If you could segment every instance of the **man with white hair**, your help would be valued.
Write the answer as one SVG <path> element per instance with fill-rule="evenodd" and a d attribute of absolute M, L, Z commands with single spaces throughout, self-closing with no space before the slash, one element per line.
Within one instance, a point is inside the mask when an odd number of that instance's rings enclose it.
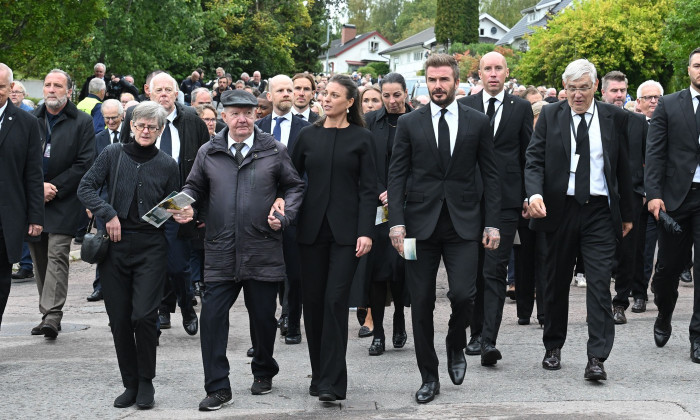
<path fill-rule="evenodd" d="M 26 90 L 23 84 L 18 81 L 14 81 L 13 86 L 10 93 L 10 99 L 15 106 L 21 109 L 30 112 L 34 109 L 23 102 L 26 94 Z"/>
<path fill-rule="evenodd" d="M 569 64 L 562 75 L 562 81 L 567 93 L 567 100 L 543 108 L 526 153 L 525 183 L 529 204 L 530 226 L 533 230 L 546 233 L 547 260 L 551 265 L 545 283 L 544 300 L 546 317 L 544 325 L 543 342 L 546 350 L 542 365 L 547 370 L 561 370 L 561 350 L 566 340 L 568 316 L 569 286 L 576 256 L 582 253 L 587 279 L 588 359 L 583 378 L 590 380 L 606 380 L 607 376 L 603 363 L 608 357 L 612 348 L 615 330 L 610 285 L 616 245 L 632 228 L 633 212 L 632 186 L 628 161 L 627 112 L 612 105 L 593 100 L 598 84 L 596 67 L 586 59 L 579 59 Z"/>
<path fill-rule="evenodd" d="M 102 63 L 96 63 L 94 66 L 94 74 L 88 77 L 83 85 L 81 90 L 79 96 L 78 100 L 81 101 L 89 95 L 89 84 L 92 79 L 97 78 L 103 80 L 103 82 L 107 83 L 107 79 L 105 77 L 106 70 L 106 66 Z M 72 86 L 69 87 L 72 89 Z"/>
<path fill-rule="evenodd" d="M 82 100 L 77 104 L 77 108 L 91 116 L 93 120 L 94 132 L 96 134 L 104 130 L 105 124 L 101 109 L 103 98 L 104 100 L 106 89 L 106 84 L 102 79 L 94 78 L 89 83 L 89 93 L 87 97 Z"/>

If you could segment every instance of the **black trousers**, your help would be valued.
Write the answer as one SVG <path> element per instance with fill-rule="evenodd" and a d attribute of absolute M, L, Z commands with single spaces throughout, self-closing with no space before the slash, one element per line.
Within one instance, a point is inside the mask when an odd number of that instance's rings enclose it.
<path fill-rule="evenodd" d="M 2 319 L 10 293 L 11 283 L 11 275 L 12 265 L 9 261 L 7 255 L 7 250 L 2 229 L 0 229 L 0 328 L 2 324 Z"/>
<path fill-rule="evenodd" d="M 546 261 L 546 241 L 544 233 L 532 231 L 526 223 L 519 226 L 518 231 L 521 244 L 514 246 L 515 254 L 516 292 L 516 310 L 518 318 L 531 318 L 536 301 L 538 322 L 543 322 L 545 316 L 543 299 L 545 278 L 547 277 L 547 270 L 553 266 Z"/>
<path fill-rule="evenodd" d="M 368 257 L 367 274 L 370 285 L 369 292 L 369 298 L 374 327 L 373 334 L 374 338 L 385 339 L 384 320 L 385 306 L 389 289 L 394 303 L 393 328 L 393 333 L 405 332 L 404 301 L 405 277 L 405 261 L 392 246 L 389 237 L 389 229 L 388 222 L 375 226 L 375 238 L 372 249 Z"/>
<path fill-rule="evenodd" d="M 548 232 L 546 241 L 548 246 L 547 260 L 554 264 L 553 276 L 548 278 L 545 287 L 545 320 L 543 336 L 543 342 L 547 350 L 564 347 L 567 333 L 569 296 L 571 276 L 577 254 L 582 253 L 585 268 L 587 285 L 586 292 L 586 302 L 588 322 L 588 336 L 587 351 L 588 357 L 595 357 L 603 361 L 607 359 L 613 345 L 615 328 L 612 312 L 610 282 L 616 245 L 616 236 L 607 197 L 591 197 L 590 202 L 582 206 L 572 197 L 567 197 L 560 225 L 554 232 Z"/>
<path fill-rule="evenodd" d="M 300 244 L 301 270 L 303 305 L 303 312 L 312 373 L 311 385 L 316 386 L 319 391 L 333 392 L 338 398 L 345 398 L 347 391 L 347 372 L 346 357 L 348 334 L 349 297 L 351 285 L 358 262 L 354 245 L 343 245 L 336 243 L 328 224 L 325 220 L 314 244 Z"/>
<path fill-rule="evenodd" d="M 164 285 L 164 290 L 162 302 L 160 306 L 160 312 L 175 312 L 175 308 L 176 302 L 181 309 L 182 313 L 188 313 L 192 311 L 192 300 L 194 299 L 193 280 L 190 268 L 190 264 L 191 248 L 190 239 L 178 237 L 179 224 L 171 219 L 165 222 L 164 227 L 168 244 L 167 259 L 167 280 Z"/>
<path fill-rule="evenodd" d="M 519 220 L 520 209 L 502 209 L 500 216 L 500 246 L 495 250 L 485 250 L 484 255 L 483 273 L 484 283 L 484 307 L 482 339 L 495 345 L 502 318 L 506 294 L 507 268 Z"/>
<path fill-rule="evenodd" d="M 616 295 L 613 299 L 613 306 L 620 306 L 626 309 L 629 307 L 629 300 L 634 284 L 643 282 L 644 270 L 644 243 L 646 235 L 646 228 L 647 214 L 646 205 L 642 204 L 644 198 L 640 195 L 634 194 L 636 204 L 634 208 L 633 221 L 633 228 L 622 240 L 618 250 L 618 262 L 615 280 L 615 287 Z"/>
<path fill-rule="evenodd" d="M 302 299 L 299 246 L 296 240 L 296 225 L 291 225 L 286 228 L 283 233 L 283 249 L 286 269 L 287 279 L 284 283 L 283 292 L 281 295 L 283 309 L 282 313 L 288 315 L 289 323 L 289 329 L 293 332 L 300 327 L 302 311 Z"/>
<path fill-rule="evenodd" d="M 226 354 L 229 332 L 229 312 L 242 290 L 252 327 L 256 332 L 253 344 L 255 353 L 250 367 L 254 377 L 274 377 L 279 371 L 279 367 L 273 356 L 276 333 L 276 298 L 278 283 L 252 280 L 239 282 L 228 281 L 214 282 L 207 282 L 202 299 L 202 308 L 200 316 L 200 337 L 205 380 L 205 390 L 208 394 L 221 389 L 230 389 L 229 373 L 230 367 Z"/>
<path fill-rule="evenodd" d="M 155 377 L 156 363 L 157 329 L 158 307 L 161 301 L 166 268 L 167 244 L 163 231 L 152 231 L 137 233 L 123 232 L 121 242 L 110 242 L 108 255 L 100 265 L 101 281 L 105 305 L 109 318 L 123 384 L 127 388 L 137 388 L 139 380 L 150 380 Z"/>
<path fill-rule="evenodd" d="M 462 239 L 456 232 L 446 206 L 443 206 L 440 216 L 433 233 L 428 239 L 416 241 L 417 260 L 406 261 L 406 283 L 411 299 L 411 312 L 417 362 L 423 382 L 439 381 L 438 360 L 434 344 L 434 325 L 433 314 L 436 298 L 436 278 L 441 256 L 447 272 L 449 288 L 447 296 L 450 301 L 452 313 L 448 322 L 447 345 L 454 349 L 464 349 L 466 345 L 466 329 L 471 318 L 476 290 L 477 263 L 479 242 Z"/>
<path fill-rule="evenodd" d="M 694 245 L 696 250 L 700 249 L 700 189 L 692 187 L 685 199 L 679 208 L 667 213 L 679 223 L 682 229 L 682 233 L 678 235 L 671 235 L 659 225 L 657 230 L 659 247 L 656 270 L 652 282 L 652 289 L 655 294 L 654 301 L 660 313 L 668 317 L 672 316 L 678 296 L 679 275 L 686 267 L 688 255 Z M 700 340 L 700 288 L 697 284 L 700 273 L 700 254 L 696 252 L 694 258 L 693 273 L 695 278 L 693 315 L 690 322 L 689 333 L 691 343 Z"/>

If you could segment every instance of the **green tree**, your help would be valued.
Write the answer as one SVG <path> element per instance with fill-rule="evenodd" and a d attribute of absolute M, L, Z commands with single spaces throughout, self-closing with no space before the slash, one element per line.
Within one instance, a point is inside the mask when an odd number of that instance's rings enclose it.
<path fill-rule="evenodd" d="M 521 10 L 531 7 L 537 4 L 539 0 L 483 0 L 481 7 L 481 12 L 487 13 L 495 18 L 508 27 L 514 26 L 522 17 Z"/>
<path fill-rule="evenodd" d="M 396 31 L 400 34 L 399 39 L 404 39 L 435 25 L 435 19 L 437 12 L 437 0 L 414 0 L 405 3 L 401 12 L 396 19 Z"/>
<path fill-rule="evenodd" d="M 700 28 L 697 23 L 697 17 L 700 16 L 700 0 L 687 0 L 683 1 L 676 1 L 673 8 L 666 21 L 666 26 L 663 32 L 663 40 L 661 44 L 661 51 L 668 59 L 671 63 L 673 68 L 673 74 L 668 85 L 664 85 L 667 91 L 672 92 L 686 88 L 689 84 L 689 80 L 687 71 L 688 63 L 688 57 L 691 51 L 700 46 Z"/>
<path fill-rule="evenodd" d="M 401 40 L 401 33 L 397 28 L 397 19 L 402 9 L 403 0 L 347 0 L 348 23 L 355 25 L 359 34 L 377 30 L 390 41 L 394 43 Z"/>
<path fill-rule="evenodd" d="M 437 0 L 437 9 L 435 21 L 435 33 L 437 42 L 446 45 L 449 43 L 460 42 L 465 44 L 478 42 L 478 29 L 479 25 L 478 18 L 479 11 L 478 0 Z"/>
<path fill-rule="evenodd" d="M 300 72 L 309 71 L 314 73 L 322 71 L 322 65 L 318 58 L 322 50 L 321 46 L 326 40 L 326 28 L 321 24 L 325 22 L 326 14 L 326 3 L 322 0 L 309 0 L 306 7 L 310 18 L 310 25 L 307 27 L 302 27 L 295 31 L 294 39 L 298 46 L 292 51 L 292 55 L 295 65 L 295 71 Z"/>
<path fill-rule="evenodd" d="M 518 66 L 519 79 L 528 84 L 543 84 L 561 86 L 561 75 L 568 63 L 579 58 L 587 58 L 595 65 L 600 76 L 612 70 L 620 70 L 626 74 L 630 83 L 630 91 L 634 91 L 637 85 L 648 79 L 654 79 L 664 84 L 668 81 L 670 73 L 666 58 L 660 51 L 661 33 L 668 10 L 672 0 L 588 0 L 583 2 L 577 1 L 572 9 L 567 9 L 550 20 L 546 28 L 537 28 L 529 40 L 530 49 L 523 57 Z"/>

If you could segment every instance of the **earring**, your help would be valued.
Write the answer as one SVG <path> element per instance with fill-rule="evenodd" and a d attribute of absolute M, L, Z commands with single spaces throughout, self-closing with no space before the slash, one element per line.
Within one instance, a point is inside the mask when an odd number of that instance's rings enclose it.
<path fill-rule="evenodd" d="M 349 108 L 347 108 L 346 111 L 347 114 L 349 114 Z"/>

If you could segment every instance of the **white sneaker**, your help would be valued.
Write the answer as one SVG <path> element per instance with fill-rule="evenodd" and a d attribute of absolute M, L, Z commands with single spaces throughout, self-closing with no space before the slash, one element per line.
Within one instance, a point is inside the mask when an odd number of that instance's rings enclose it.
<path fill-rule="evenodd" d="M 587 286 L 585 275 L 581 273 L 577 273 L 573 279 L 574 286 L 584 288 Z"/>

